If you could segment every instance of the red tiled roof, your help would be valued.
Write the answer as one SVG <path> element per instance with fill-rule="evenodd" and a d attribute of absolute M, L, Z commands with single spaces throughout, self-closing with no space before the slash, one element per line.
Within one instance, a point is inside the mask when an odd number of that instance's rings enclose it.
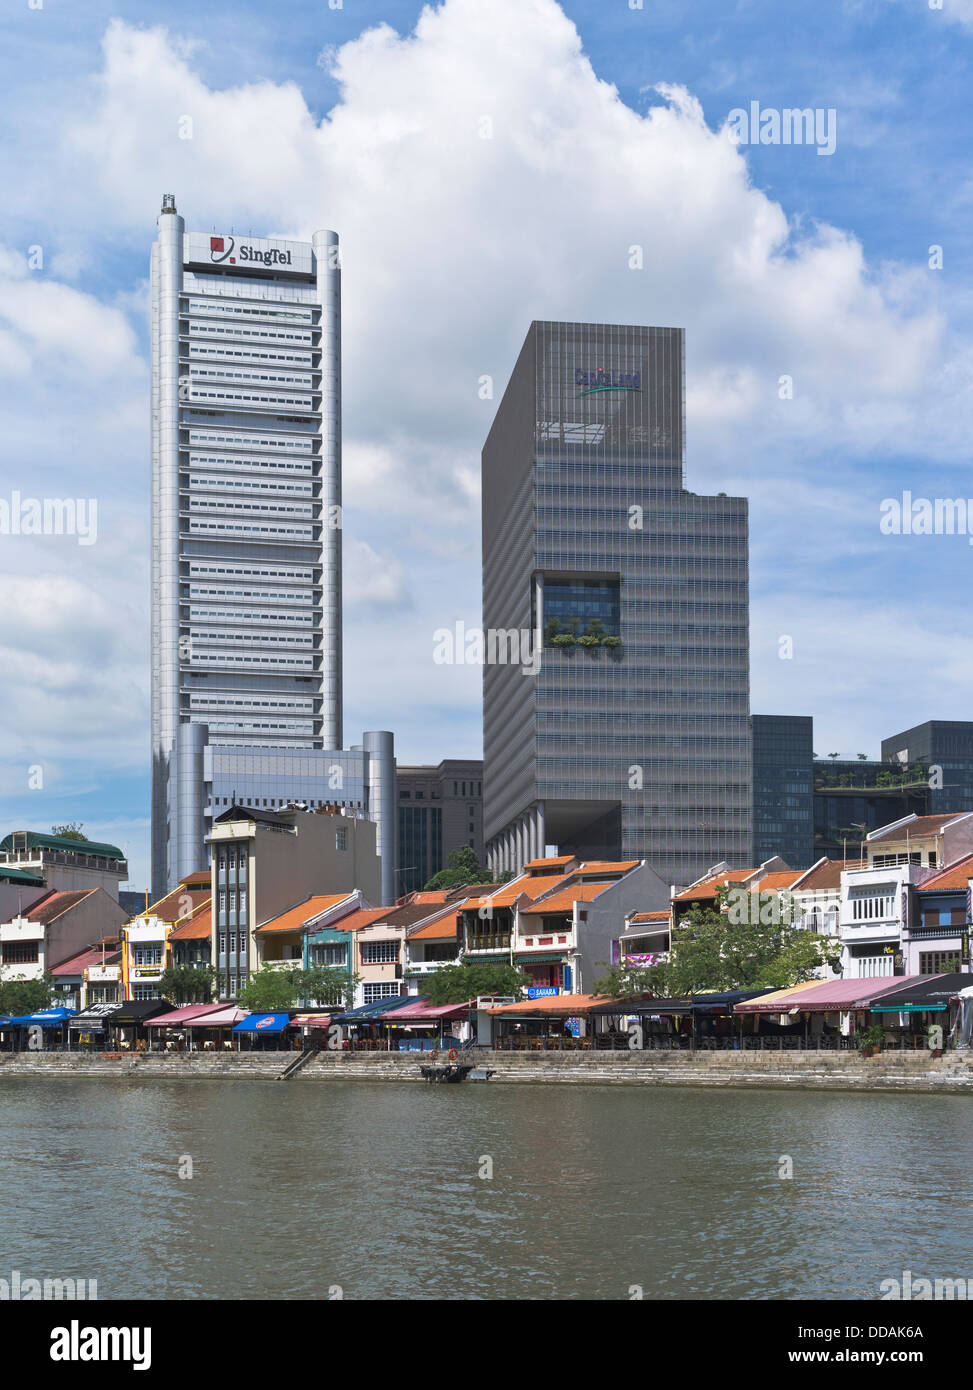
<path fill-rule="evenodd" d="M 99 949 L 90 947 L 67 958 L 51 969 L 52 975 L 62 975 L 81 974 L 88 968 L 106 963 L 112 963 L 120 959 L 120 951 L 107 949 L 104 953 Z"/>
<path fill-rule="evenodd" d="M 658 922 L 656 921 L 666 922 L 670 919 L 670 914 L 669 910 L 661 910 L 657 911 L 649 911 L 633 913 L 629 921 L 635 923 Z"/>
<path fill-rule="evenodd" d="M 408 941 L 420 939 L 429 940 L 455 940 L 458 936 L 458 922 L 456 913 L 453 912 L 408 933 Z"/>
<path fill-rule="evenodd" d="M 334 929 L 345 931 L 353 931 L 369 925 L 378 919 L 383 918 L 397 909 L 384 907 L 359 908 L 331 924 Z"/>
<path fill-rule="evenodd" d="M 173 924 L 190 918 L 211 895 L 210 881 L 208 875 L 202 888 L 191 888 L 181 884 L 147 909 L 133 914 L 133 919 L 141 917 L 157 917 L 161 922 Z"/>
<path fill-rule="evenodd" d="M 477 910 L 481 907 L 489 905 L 493 907 L 510 907 L 522 894 L 532 899 L 566 882 L 571 875 L 555 874 L 534 876 L 523 875 L 505 885 L 499 885 L 493 893 L 464 903 L 460 910 L 465 911 Z"/>
<path fill-rule="evenodd" d="M 841 874 L 844 870 L 863 867 L 861 859 L 850 859 L 834 860 L 826 859 L 816 864 L 801 877 L 795 885 L 795 891 L 822 891 L 840 888 Z"/>
<path fill-rule="evenodd" d="M 35 904 L 24 914 L 27 920 L 45 925 L 48 925 L 93 893 L 96 889 L 86 890 L 56 891 Z"/>
<path fill-rule="evenodd" d="M 528 870 L 542 868 L 552 868 L 565 865 L 574 861 L 574 855 L 567 855 L 544 858 L 537 858 L 525 864 L 523 869 Z"/>
<path fill-rule="evenodd" d="M 944 826 L 966 814 L 961 811 L 947 814 L 921 816 L 900 825 L 878 830 L 870 834 L 867 843 L 872 844 L 888 841 L 895 842 L 918 838 L 926 838 L 936 835 Z"/>
<path fill-rule="evenodd" d="M 628 872 L 637 867 L 641 861 L 592 861 L 581 864 L 575 872 L 576 876 L 587 877 L 597 874 L 622 874 Z"/>
<path fill-rule="evenodd" d="M 768 873 L 748 886 L 753 890 L 758 890 L 762 893 L 779 892 L 793 887 L 796 882 L 800 879 L 805 871 L 801 870 L 786 870 Z"/>
<path fill-rule="evenodd" d="M 973 877 L 973 854 L 954 864 L 935 876 L 924 881 L 920 886 L 920 892 L 935 891 L 943 891 L 951 889 L 966 889 L 968 885 L 968 880 Z"/>

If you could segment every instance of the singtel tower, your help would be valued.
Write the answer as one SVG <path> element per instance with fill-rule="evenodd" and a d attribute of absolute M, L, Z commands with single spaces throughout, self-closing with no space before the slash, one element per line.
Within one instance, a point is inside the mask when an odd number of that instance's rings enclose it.
<path fill-rule="evenodd" d="M 670 883 L 686 883 L 720 859 L 744 866 L 750 854 L 750 799 L 747 508 L 745 498 L 696 496 L 684 486 L 684 342 L 682 329 L 537 321 L 531 326 L 484 447 L 482 460 L 483 618 L 489 654 L 491 632 L 532 632 L 541 658 L 536 669 L 488 657 L 484 670 L 484 833 L 492 869 L 515 870 L 550 845 L 586 858 L 643 858 Z M 494 639 L 493 651 L 510 650 Z"/>
<path fill-rule="evenodd" d="M 374 818 L 382 798 L 395 803 L 391 735 L 369 735 L 349 753 L 332 753 L 342 747 L 341 583 L 341 362 L 339 237 L 332 231 L 316 231 L 310 243 L 186 231 L 172 195 L 165 195 L 151 262 L 152 342 L 152 877 L 156 895 L 208 861 L 205 837 L 213 818 L 234 801 L 273 806 L 288 798 L 348 805 Z M 385 858 L 395 853 L 386 835 Z"/>

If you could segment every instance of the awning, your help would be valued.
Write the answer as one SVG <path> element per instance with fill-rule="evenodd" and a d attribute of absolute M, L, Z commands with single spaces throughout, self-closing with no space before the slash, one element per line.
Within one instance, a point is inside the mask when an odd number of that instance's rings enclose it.
<path fill-rule="evenodd" d="M 118 1006 L 111 1019 L 111 1024 L 121 1026 L 144 1023 L 149 1019 L 170 1011 L 171 1007 L 168 1001 L 159 999 L 151 1000 L 134 1000 L 128 1001 Z"/>
<path fill-rule="evenodd" d="M 825 982 L 806 983 L 786 991 L 780 991 L 738 1006 L 736 1011 L 741 1013 L 754 1012 L 772 1013 L 843 1012 L 869 1008 L 872 1001 L 881 995 L 897 993 L 899 988 L 905 989 L 922 978 L 917 976 L 899 977 L 898 986 L 893 983 L 894 976 L 854 979 L 837 979 Z"/>
<path fill-rule="evenodd" d="M 103 1032 L 111 1017 L 119 1007 L 118 1003 L 93 1004 L 69 1021 L 69 1030 L 76 1030 L 84 1032 Z"/>
<path fill-rule="evenodd" d="M 35 1025 L 54 1028 L 61 1027 L 69 1018 L 74 1017 L 76 1011 L 66 1008 L 53 1008 L 42 1010 L 28 1015 L 11 1017 L 9 1021 L 12 1025 L 25 1026 Z"/>
<path fill-rule="evenodd" d="M 329 1027 L 332 1020 L 331 1015 L 309 1015 L 305 1014 L 296 1016 L 290 1020 L 290 1027 L 308 1027 L 312 1028 L 319 1027 Z"/>
<path fill-rule="evenodd" d="M 596 996 L 581 994 L 562 994 L 554 996 L 512 1003 L 485 1010 L 493 1017 L 529 1018 L 571 1017 L 590 1014 L 599 1001 Z"/>
<path fill-rule="evenodd" d="M 210 1012 L 185 1021 L 185 1026 L 191 1028 L 216 1028 L 231 1027 L 247 1017 L 246 1010 L 233 1006 L 219 1008 L 214 1012 Z"/>
<path fill-rule="evenodd" d="M 287 1028 L 290 1022 L 290 1017 L 288 1013 L 279 1012 L 266 1014 L 252 1013 L 236 1024 L 233 1029 L 233 1033 L 266 1034 L 279 1034 Z"/>
<path fill-rule="evenodd" d="M 603 1004 L 591 1010 L 592 1016 L 627 1016 L 680 1015 L 692 1013 L 707 1013 L 728 1014 L 734 1012 L 741 1003 L 772 993 L 769 988 L 762 990 L 742 990 L 706 993 L 684 998 L 642 998 L 626 1001 L 622 1000 Z"/>
<path fill-rule="evenodd" d="M 529 949 L 515 951 L 515 960 L 526 964 L 541 963 L 562 963 L 566 955 L 571 953 L 574 948 L 566 945 L 559 951 L 536 952 Z"/>
<path fill-rule="evenodd" d="M 414 997 L 406 996 L 389 996 L 383 999 L 363 1005 L 334 1016 L 334 1021 L 341 1023 L 367 1022 L 393 1010 L 397 1010 L 415 1002 Z"/>
<path fill-rule="evenodd" d="M 921 979 L 906 988 L 879 995 L 871 1002 L 871 1012 L 884 1013 L 932 1011 L 946 1011 L 950 1001 L 958 996 L 961 990 L 969 986 L 973 977 L 968 973 L 955 972 Z"/>
<path fill-rule="evenodd" d="M 171 1011 L 158 1015 L 147 1022 L 147 1026 L 151 1028 L 162 1027 L 179 1027 L 187 1025 L 189 1022 L 206 1014 L 222 1011 L 222 1006 L 211 1003 L 205 1004 L 186 1005 Z"/>
<path fill-rule="evenodd" d="M 422 1000 L 415 1000 L 402 1008 L 395 1010 L 395 1023 L 437 1022 L 468 1017 L 471 1004 L 475 1005 L 475 1001 L 438 1006 L 433 1006 Z"/>

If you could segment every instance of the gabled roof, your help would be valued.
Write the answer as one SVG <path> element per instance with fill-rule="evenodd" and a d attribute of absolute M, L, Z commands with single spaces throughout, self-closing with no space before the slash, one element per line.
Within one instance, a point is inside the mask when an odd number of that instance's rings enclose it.
<path fill-rule="evenodd" d="M 206 876 L 204 888 L 191 888 L 185 882 L 180 884 L 156 903 L 150 905 L 148 909 L 134 914 L 132 920 L 144 917 L 155 917 L 161 922 L 171 924 L 186 920 L 193 916 L 204 901 L 208 901 L 211 895 L 209 875 Z"/>
<path fill-rule="evenodd" d="M 294 816 L 285 816 L 263 809 L 234 805 L 214 819 L 214 825 L 243 820 L 272 825 L 284 828 L 295 828 Z"/>
<path fill-rule="evenodd" d="M 347 892 L 329 895 L 313 895 L 276 916 L 259 925 L 254 934 L 264 934 L 302 930 L 308 921 L 348 900 L 351 895 Z"/>
<path fill-rule="evenodd" d="M 101 949 L 89 947 L 63 960 L 51 970 L 52 976 L 81 974 L 87 969 L 94 966 L 117 963 L 120 959 L 121 953 L 119 949 L 112 950 L 108 949 L 103 953 Z"/>
<path fill-rule="evenodd" d="M 360 908 L 344 916 L 330 924 L 330 929 L 345 931 L 353 931 L 358 930 L 385 916 L 394 909 L 383 907 Z"/>
<path fill-rule="evenodd" d="M 714 898 L 720 889 L 731 884 L 748 882 L 759 870 L 751 868 L 747 869 L 722 871 L 674 895 L 673 901 L 681 902 Z"/>
<path fill-rule="evenodd" d="M 965 890 L 968 886 L 968 880 L 973 877 L 973 854 L 954 864 L 935 876 L 924 881 L 919 887 L 920 893 L 943 891 L 958 889 Z"/>
<path fill-rule="evenodd" d="M 792 888 L 802 877 L 805 870 L 789 870 L 782 871 L 775 871 L 766 874 L 748 886 L 752 889 L 761 893 L 780 892 Z"/>
<path fill-rule="evenodd" d="M 443 915 L 434 921 L 410 930 L 407 934 L 409 942 L 417 939 L 428 940 L 456 940 L 458 936 L 458 920 L 455 911 Z"/>
<path fill-rule="evenodd" d="M 630 923 L 664 923 L 669 921 L 670 917 L 670 912 L 667 908 L 662 910 L 646 911 L 633 913 L 629 919 Z"/>
<path fill-rule="evenodd" d="M 947 814 L 916 816 L 899 821 L 892 825 L 870 832 L 866 839 L 868 844 L 903 841 L 916 838 L 926 838 L 937 835 L 946 825 L 969 814 L 964 812 L 955 812 Z"/>
<path fill-rule="evenodd" d="M 69 891 L 54 891 L 33 906 L 24 914 L 27 920 L 46 925 L 50 924 L 94 893 L 100 891 L 97 889 Z"/>
<path fill-rule="evenodd" d="M 172 930 L 169 935 L 169 941 L 180 941 L 209 939 L 211 934 L 212 916 L 212 898 L 207 898 L 194 915 L 183 921 Z"/>
<path fill-rule="evenodd" d="M 795 892 L 838 890 L 841 885 L 841 875 L 843 871 L 863 867 L 861 858 L 836 860 L 824 858 L 811 867 L 794 885 Z"/>
<path fill-rule="evenodd" d="M 572 912 L 575 901 L 591 901 L 612 887 L 611 883 L 573 884 L 549 896 L 535 902 L 532 906 L 521 909 L 523 915 L 539 915 L 566 912 Z"/>
<path fill-rule="evenodd" d="M 563 874 L 557 874 L 536 876 L 522 875 L 509 883 L 497 886 L 494 892 L 464 902 L 459 910 L 466 911 L 476 910 L 487 905 L 494 907 L 511 907 L 522 894 L 532 899 L 567 882 L 570 876 Z"/>
<path fill-rule="evenodd" d="M 571 855 L 563 855 L 565 856 L 541 857 L 528 862 L 523 866 L 525 870 L 533 870 L 544 869 L 551 870 L 575 862 L 575 856 Z"/>
<path fill-rule="evenodd" d="M 585 878 L 607 874 L 613 874 L 622 875 L 639 866 L 641 860 L 631 861 L 594 861 L 582 863 L 574 872 L 575 876 Z"/>

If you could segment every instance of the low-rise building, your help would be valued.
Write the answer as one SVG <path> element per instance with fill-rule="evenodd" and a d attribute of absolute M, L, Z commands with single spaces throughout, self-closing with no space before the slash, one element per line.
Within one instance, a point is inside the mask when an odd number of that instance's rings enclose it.
<path fill-rule="evenodd" d="M 39 979 L 64 961 L 76 955 L 92 942 L 119 931 L 125 914 L 115 900 L 101 887 L 85 890 L 49 891 L 23 912 L 0 924 L 0 979 Z"/>
<path fill-rule="evenodd" d="M 170 962 L 169 936 L 172 930 L 183 923 L 187 923 L 210 901 L 210 875 L 204 871 L 190 874 L 171 892 L 126 924 L 121 933 L 122 988 L 126 1000 L 148 1001 L 159 997 L 159 980 Z"/>
<path fill-rule="evenodd" d="M 100 888 L 117 901 L 120 884 L 128 879 L 128 864 L 122 851 L 113 845 L 32 831 L 13 831 L 0 841 L 0 865 L 23 870 L 43 879 L 49 890 L 70 891 Z"/>
<path fill-rule="evenodd" d="M 926 880 L 918 890 L 917 912 L 903 942 L 906 974 L 935 974 L 970 969 L 970 907 L 973 890 L 973 856 L 969 856 Z"/>
<path fill-rule="evenodd" d="M 51 972 L 57 1005 L 80 1011 L 91 1004 L 121 1003 L 120 987 L 121 967 L 120 937 L 111 937 L 103 940 L 75 954 L 53 967 Z M 94 993 L 92 998 L 91 972 L 95 972 Z"/>

